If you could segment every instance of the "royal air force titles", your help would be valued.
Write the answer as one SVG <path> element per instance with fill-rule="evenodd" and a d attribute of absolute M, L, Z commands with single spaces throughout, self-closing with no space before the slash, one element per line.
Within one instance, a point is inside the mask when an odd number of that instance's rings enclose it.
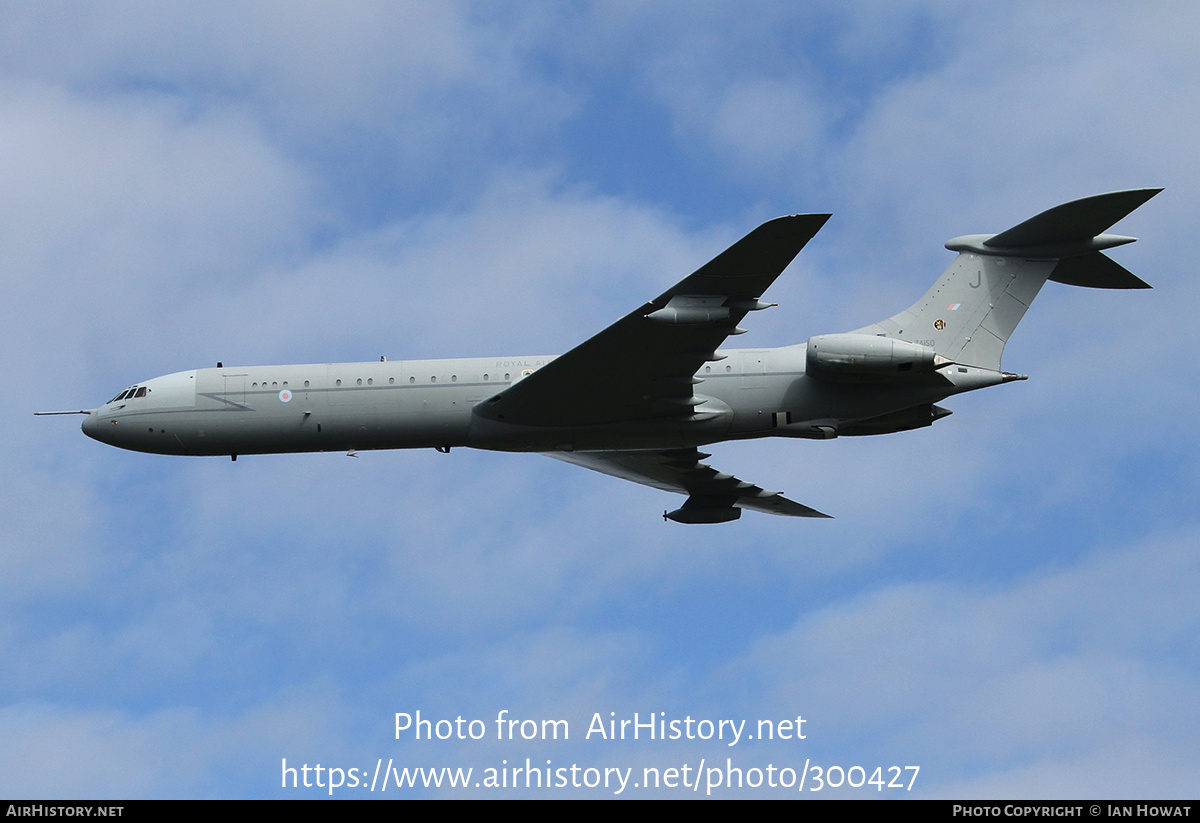
<path fill-rule="evenodd" d="M 747 720 L 695 718 L 689 715 L 681 718 L 669 718 L 665 712 L 636 713 L 621 718 L 611 711 L 606 718 L 603 713 L 595 712 L 582 738 L 589 741 L 646 740 L 719 740 L 732 747 L 745 740 L 806 740 L 805 717 L 798 715 L 793 718 Z M 480 740 L 486 737 L 501 740 L 571 740 L 570 723 L 564 719 L 523 719 L 513 717 L 508 710 L 500 710 L 493 722 L 457 716 L 454 720 L 423 717 L 421 711 L 395 713 L 395 739 L 409 736 L 417 740 Z"/>

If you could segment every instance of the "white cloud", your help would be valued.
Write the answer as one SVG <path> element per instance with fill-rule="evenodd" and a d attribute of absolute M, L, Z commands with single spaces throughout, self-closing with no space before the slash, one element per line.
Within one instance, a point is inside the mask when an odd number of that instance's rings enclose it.
<path fill-rule="evenodd" d="M 1200 718 L 1190 709 L 1200 685 L 1187 659 L 1196 620 L 1186 602 L 1200 572 L 1193 557 L 1194 533 L 1184 533 L 1096 554 L 1063 568 L 1048 567 L 1010 585 L 984 588 L 947 582 L 891 585 L 801 616 L 789 630 L 758 642 L 748 656 L 727 665 L 726 677 L 752 677 L 762 688 L 762 706 L 796 705 L 812 716 L 812 742 L 830 757 L 842 751 L 845 739 L 870 740 L 867 751 L 900 755 L 923 766 L 923 791 L 955 796 L 1093 796 L 1100 783 L 1079 764 L 1108 758 L 1123 743 L 1128 751 L 1147 751 L 1152 763 L 1163 752 L 1184 752 Z M 1107 774 L 1105 796 L 1143 796 L 1148 786 L 1167 787 L 1166 781 L 1144 782 L 1144 769 Z M 982 769 L 1008 776 L 984 780 L 971 777 Z"/>

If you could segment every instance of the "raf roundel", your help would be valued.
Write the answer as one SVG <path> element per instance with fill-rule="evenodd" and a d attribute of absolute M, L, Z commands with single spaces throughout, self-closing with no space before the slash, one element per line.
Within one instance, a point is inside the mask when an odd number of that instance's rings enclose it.
<path fill-rule="evenodd" d="M 288 403 L 292 398 L 292 394 L 290 390 L 284 389 L 278 395 L 281 402 Z"/>

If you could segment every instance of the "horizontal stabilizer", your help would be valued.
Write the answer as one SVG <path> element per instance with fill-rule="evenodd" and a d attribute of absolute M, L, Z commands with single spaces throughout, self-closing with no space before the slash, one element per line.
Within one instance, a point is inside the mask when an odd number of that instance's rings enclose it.
<path fill-rule="evenodd" d="M 1150 285 L 1101 252 L 1097 251 L 1080 256 L 1061 259 L 1049 277 L 1050 280 L 1070 285 L 1111 289 L 1149 289 Z"/>
<path fill-rule="evenodd" d="M 1060 205 L 1043 212 L 985 241 L 985 245 L 995 248 L 1026 247 L 1088 240 L 1100 234 L 1160 192 L 1162 188 L 1147 188 L 1112 192 L 1088 197 Z"/>

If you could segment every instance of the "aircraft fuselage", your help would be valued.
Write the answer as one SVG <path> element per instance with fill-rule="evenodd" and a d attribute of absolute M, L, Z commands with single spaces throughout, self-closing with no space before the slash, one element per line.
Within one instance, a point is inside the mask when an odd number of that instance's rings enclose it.
<path fill-rule="evenodd" d="M 999 372 L 964 367 L 895 386 L 838 384 L 805 376 L 805 344 L 781 348 L 721 351 L 723 359 L 708 363 L 697 372 L 696 394 L 705 402 L 687 413 L 587 427 L 540 427 L 511 425 L 474 413 L 474 407 L 555 358 L 542 356 L 208 368 L 176 373 L 142 382 L 126 392 L 87 415 L 82 427 L 87 435 L 111 445 L 142 452 L 176 455 L 226 455 L 383 449 L 468 447 L 512 451 L 566 451 L 688 447 L 725 440 L 777 436 L 816 438 L 873 432 L 852 430 L 855 422 L 929 404 L 956 393 L 1005 381 Z M 925 426 L 929 421 L 887 430 Z"/>
<path fill-rule="evenodd" d="M 760 297 L 830 217 L 826 214 L 789 215 L 765 222 L 674 286 L 561 355 L 244 367 L 199 369 L 159 377 L 128 388 L 97 409 L 44 414 L 87 414 L 82 430 L 97 440 L 130 450 L 171 455 L 217 455 L 460 447 L 540 453 L 598 472 L 688 497 L 681 507 L 663 517 L 682 523 L 723 523 L 738 519 L 743 509 L 784 516 L 826 518 L 819 510 L 711 467 L 698 447 L 721 441 L 775 436 L 817 439 L 883 434 L 925 427 L 951 412 L 934 404 L 954 394 L 1023 378 L 1000 370 L 1003 347 L 1046 281 L 1109 289 L 1148 289 L 1148 285 L 1102 252 L 1135 239 L 1104 232 L 1158 192 L 1155 188 L 1100 194 L 1056 206 L 997 235 L 963 235 L 945 244 L 959 255 L 922 298 L 899 314 L 853 331 L 815 335 L 793 347 L 722 350 L 749 314 L 772 307 Z"/>

